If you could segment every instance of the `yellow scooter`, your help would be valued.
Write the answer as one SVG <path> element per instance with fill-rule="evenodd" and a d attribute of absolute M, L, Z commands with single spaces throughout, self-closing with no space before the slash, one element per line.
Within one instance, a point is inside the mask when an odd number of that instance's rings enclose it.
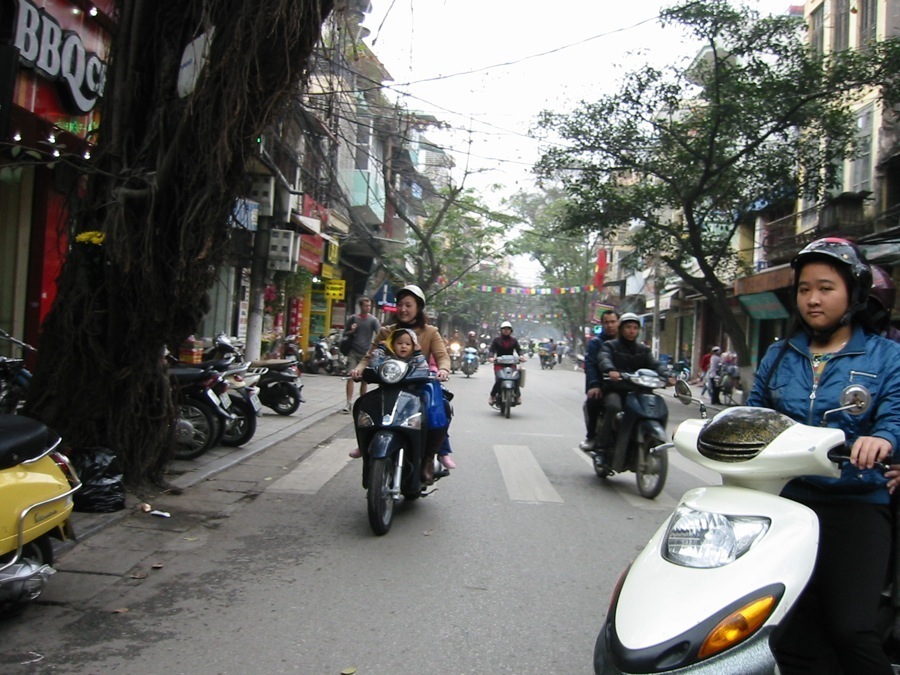
<path fill-rule="evenodd" d="M 0 504 L 4 505 L 0 513 L 0 617 L 11 616 L 21 611 L 27 604 L 40 596 L 50 576 L 54 574 L 52 538 L 63 540 L 75 539 L 69 519 L 73 506 L 72 494 L 82 486 L 69 460 L 57 448 L 62 440 L 41 422 L 26 417 L 14 415 L 0 415 Z"/>

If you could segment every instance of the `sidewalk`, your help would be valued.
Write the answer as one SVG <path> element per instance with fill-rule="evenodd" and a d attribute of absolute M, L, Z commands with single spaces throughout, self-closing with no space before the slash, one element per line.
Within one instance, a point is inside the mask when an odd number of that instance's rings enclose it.
<path fill-rule="evenodd" d="M 175 460 L 170 463 L 166 477 L 174 486 L 185 490 L 303 431 L 331 415 L 340 413 L 346 402 L 346 380 L 341 377 L 323 374 L 303 374 L 301 380 L 303 387 L 301 391 L 304 401 L 296 412 L 289 416 L 278 415 L 269 408 L 264 407 L 258 420 L 258 426 L 253 438 L 243 446 L 235 448 L 217 446 L 195 460 L 185 461 Z M 130 502 L 124 509 L 111 513 L 93 513 L 73 512 L 71 520 L 78 539 L 83 540 L 129 515 L 132 510 Z M 65 544 L 59 550 L 66 550 L 72 544 Z M 346 415 L 347 424 L 351 423 L 350 415 Z M 359 385 L 356 385 L 355 394 L 359 394 Z"/>

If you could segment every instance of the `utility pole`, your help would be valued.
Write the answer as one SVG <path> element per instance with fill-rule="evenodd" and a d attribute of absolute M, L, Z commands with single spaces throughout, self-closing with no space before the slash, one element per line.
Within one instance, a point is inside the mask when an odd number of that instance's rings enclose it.
<path fill-rule="evenodd" d="M 652 349 L 654 356 L 658 359 L 660 356 L 660 308 L 661 294 L 660 289 L 661 277 L 659 268 L 660 264 L 659 256 L 655 254 L 653 266 L 654 300 L 653 325 L 653 332 Z"/>

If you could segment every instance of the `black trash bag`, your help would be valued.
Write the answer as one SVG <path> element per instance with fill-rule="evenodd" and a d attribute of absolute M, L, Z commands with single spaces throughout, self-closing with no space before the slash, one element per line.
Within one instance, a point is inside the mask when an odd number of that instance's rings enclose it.
<path fill-rule="evenodd" d="M 81 448 L 74 452 L 71 461 L 83 486 L 73 494 L 74 510 L 79 512 L 98 513 L 113 512 L 125 508 L 125 491 L 123 481 L 123 472 L 118 458 L 110 449 L 101 447 Z"/>

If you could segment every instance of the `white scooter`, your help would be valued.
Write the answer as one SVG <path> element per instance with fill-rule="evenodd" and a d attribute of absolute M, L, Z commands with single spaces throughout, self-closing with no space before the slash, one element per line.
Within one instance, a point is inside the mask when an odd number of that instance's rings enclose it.
<path fill-rule="evenodd" d="M 772 673 L 776 664 L 769 640 L 808 583 L 816 559 L 819 527 L 816 515 L 806 506 L 778 496 L 789 480 L 804 475 L 839 476 L 838 462 L 848 459 L 843 430 L 802 425 L 770 408 L 730 407 L 707 421 L 702 401 L 691 398 L 690 388 L 681 380 L 676 385 L 676 394 L 683 403 L 700 403 L 702 419 L 686 420 L 674 434 L 675 449 L 687 459 L 721 474 L 723 485 L 691 489 L 619 580 L 594 650 L 594 673 Z M 858 416 L 871 406 L 871 394 L 862 386 L 852 385 L 843 390 L 840 407 L 826 412 L 824 418 L 842 411 Z"/>

